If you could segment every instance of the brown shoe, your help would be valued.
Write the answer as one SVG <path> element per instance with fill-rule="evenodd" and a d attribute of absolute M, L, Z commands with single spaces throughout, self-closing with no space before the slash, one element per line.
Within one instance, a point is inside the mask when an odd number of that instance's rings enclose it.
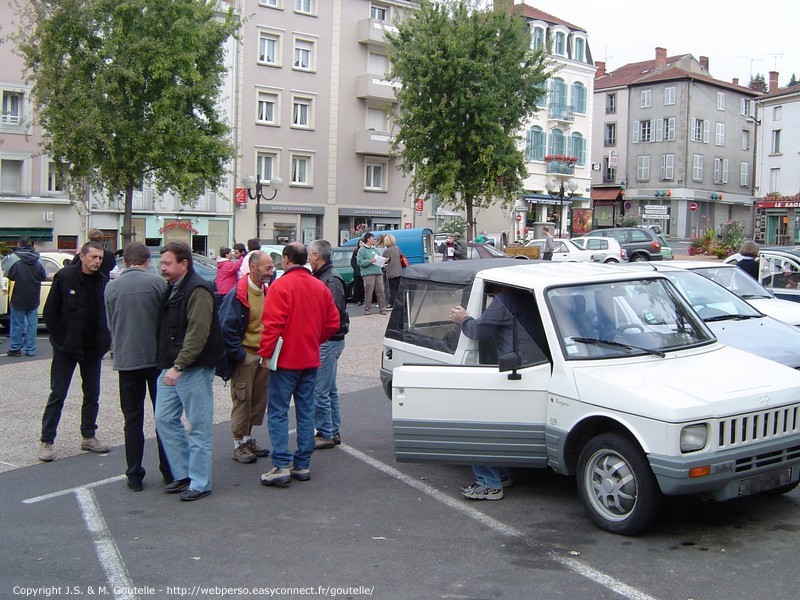
<path fill-rule="evenodd" d="M 243 443 L 251 453 L 255 456 L 259 458 L 268 457 L 270 453 L 268 449 L 258 446 L 254 438 L 250 438 L 250 439 Z"/>
<path fill-rule="evenodd" d="M 88 438 L 82 438 L 80 448 L 84 451 L 88 451 L 98 453 L 106 453 L 110 451 L 110 447 L 108 444 L 101 442 L 95 437 Z"/>
<path fill-rule="evenodd" d="M 257 458 L 248 448 L 243 442 L 233 450 L 233 459 L 241 463 L 247 464 L 256 462 Z"/>
<path fill-rule="evenodd" d="M 43 462 L 52 462 L 55 458 L 55 454 L 53 446 L 53 443 L 40 442 L 40 447 L 38 453 L 38 459 Z"/>
<path fill-rule="evenodd" d="M 335 444 L 333 440 L 325 438 L 321 436 L 315 436 L 315 450 L 323 449 L 327 449 L 334 448 Z"/>

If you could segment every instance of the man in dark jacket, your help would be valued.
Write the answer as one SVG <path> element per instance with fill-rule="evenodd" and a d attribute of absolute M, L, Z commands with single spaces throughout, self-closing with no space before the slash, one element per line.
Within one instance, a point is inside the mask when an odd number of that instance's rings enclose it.
<path fill-rule="evenodd" d="M 223 355 L 222 335 L 216 311 L 213 287 L 194 271 L 190 246 L 182 242 L 169 242 L 161 251 L 161 272 L 170 285 L 161 308 L 157 355 L 157 365 L 162 371 L 158 381 L 155 418 L 158 431 L 175 480 L 166 486 L 167 493 L 179 493 L 181 501 L 195 501 L 211 493 L 213 401 L 213 380 L 216 367 Z M 189 433 L 185 430 L 181 417 L 184 412 L 189 425 Z"/>
<path fill-rule="evenodd" d="M 234 444 L 233 459 L 243 463 L 254 463 L 260 457 L 268 457 L 269 451 L 258 446 L 252 434 L 253 427 L 262 425 L 266 410 L 269 370 L 260 364 L 261 358 L 258 353 L 263 328 L 262 317 L 268 283 L 274 271 L 274 261 L 267 252 L 256 251 L 249 254 L 249 274 L 238 281 L 236 286 L 222 299 L 218 312 L 226 355 L 222 362 L 223 367 L 216 372 L 224 379 L 231 379 L 230 386 L 232 404 L 231 413 L 231 427 Z"/>
<path fill-rule="evenodd" d="M 40 261 L 39 253 L 34 249 L 28 236 L 20 236 L 17 249 L 13 252 L 17 260 L 13 262 L 6 275 L 10 281 L 15 282 L 10 300 L 10 349 L 7 356 L 16 357 L 21 356 L 23 348 L 27 356 L 34 356 L 36 351 L 36 335 L 38 323 L 38 308 L 40 304 L 41 283 L 47 277 L 46 272 Z"/>
<path fill-rule="evenodd" d="M 338 360 L 344 350 L 345 336 L 349 330 L 349 316 L 346 310 L 346 297 L 344 281 L 332 264 L 332 246 L 327 240 L 315 240 L 310 244 L 308 257 L 314 276 L 325 284 L 330 290 L 340 318 L 340 327 L 327 341 L 320 345 L 320 354 L 321 364 L 317 371 L 317 379 L 314 392 L 315 406 L 315 449 L 329 449 L 341 443 L 339 397 L 336 381 Z"/>
<path fill-rule="evenodd" d="M 456 232 L 454 235 L 454 241 L 455 249 L 454 256 L 455 260 L 466 260 L 468 257 L 468 246 L 466 242 L 462 237 L 460 233 Z"/>
<path fill-rule="evenodd" d="M 113 252 L 103 247 L 103 232 L 99 229 L 93 229 L 89 231 L 88 237 L 88 241 L 97 242 L 103 250 L 103 255 L 99 271 L 101 273 L 108 279 L 110 278 L 110 273 L 116 266 L 116 260 Z M 79 263 L 79 256 L 76 255 L 71 263 L 75 265 Z"/>
<path fill-rule="evenodd" d="M 101 361 L 111 344 L 111 338 L 107 323 L 104 302 L 104 291 L 107 280 L 99 271 L 103 256 L 103 247 L 95 242 L 87 242 L 81 249 L 79 256 L 80 263 L 62 268 L 56 274 L 42 314 L 54 349 L 50 373 L 51 391 L 43 414 L 41 440 L 38 458 L 44 462 L 51 462 L 55 457 L 53 446 L 63 406 L 76 365 L 80 367 L 83 396 L 81 419 L 82 450 L 100 453 L 108 452 L 110 447 L 96 438 L 96 421 L 99 408 Z"/>

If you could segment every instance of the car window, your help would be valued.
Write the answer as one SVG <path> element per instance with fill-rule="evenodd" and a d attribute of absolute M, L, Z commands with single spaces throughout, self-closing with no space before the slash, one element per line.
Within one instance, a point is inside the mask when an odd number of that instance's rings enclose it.
<path fill-rule="evenodd" d="M 588 242 L 586 245 L 586 249 L 591 250 L 603 250 L 608 249 L 608 241 L 601 239 L 596 239 L 592 240 L 588 240 Z"/>
<path fill-rule="evenodd" d="M 556 239 L 554 247 L 554 252 L 557 253 L 565 253 L 569 252 L 569 250 L 564 242 Z"/>
<path fill-rule="evenodd" d="M 47 279 L 51 281 L 57 271 L 61 269 L 63 265 L 59 264 L 57 261 L 44 257 L 39 260 L 43 265 L 47 274 Z"/>
<path fill-rule="evenodd" d="M 630 231 L 630 238 L 632 243 L 650 242 L 652 239 L 645 231 L 636 229 Z"/>
<path fill-rule="evenodd" d="M 727 315 L 740 315 L 754 317 L 762 316 L 757 310 L 740 298 L 715 282 L 690 271 L 670 271 L 665 273 L 692 305 L 695 310 L 703 319 L 707 319 Z"/>

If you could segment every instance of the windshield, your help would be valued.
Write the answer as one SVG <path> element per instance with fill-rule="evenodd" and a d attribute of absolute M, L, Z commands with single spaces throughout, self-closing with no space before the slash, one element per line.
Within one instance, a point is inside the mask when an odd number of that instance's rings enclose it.
<path fill-rule="evenodd" d="M 763 298 L 773 298 L 772 294 L 743 270 L 737 267 L 733 268 L 729 267 L 706 267 L 691 270 L 714 281 L 744 299 Z"/>
<path fill-rule="evenodd" d="M 718 320 L 724 317 L 732 316 L 744 318 L 756 318 L 764 316 L 749 304 L 722 286 L 708 279 L 690 271 L 662 271 L 678 288 L 694 309 L 704 320 Z"/>
<path fill-rule="evenodd" d="M 706 343 L 715 339 L 711 333 L 669 282 L 663 279 L 639 280 L 555 288 L 547 291 L 547 299 L 566 359 L 594 359 L 651 354 L 682 349 Z"/>

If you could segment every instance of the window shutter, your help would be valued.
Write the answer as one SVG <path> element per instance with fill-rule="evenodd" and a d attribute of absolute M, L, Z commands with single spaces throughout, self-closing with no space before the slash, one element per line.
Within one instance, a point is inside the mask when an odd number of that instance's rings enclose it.
<path fill-rule="evenodd" d="M 709 143 L 709 139 L 710 121 L 708 120 L 704 120 L 703 123 L 703 143 Z"/>
<path fill-rule="evenodd" d="M 723 159 L 722 162 L 722 182 L 726 184 L 727 182 L 728 184 L 728 171 L 729 163 L 728 159 Z"/>
<path fill-rule="evenodd" d="M 632 125 L 631 136 L 631 142 L 635 144 L 639 142 L 639 137 L 640 121 L 634 121 Z"/>
<path fill-rule="evenodd" d="M 663 141 L 663 133 L 664 119 L 659 117 L 656 121 L 655 142 L 659 142 Z"/>

